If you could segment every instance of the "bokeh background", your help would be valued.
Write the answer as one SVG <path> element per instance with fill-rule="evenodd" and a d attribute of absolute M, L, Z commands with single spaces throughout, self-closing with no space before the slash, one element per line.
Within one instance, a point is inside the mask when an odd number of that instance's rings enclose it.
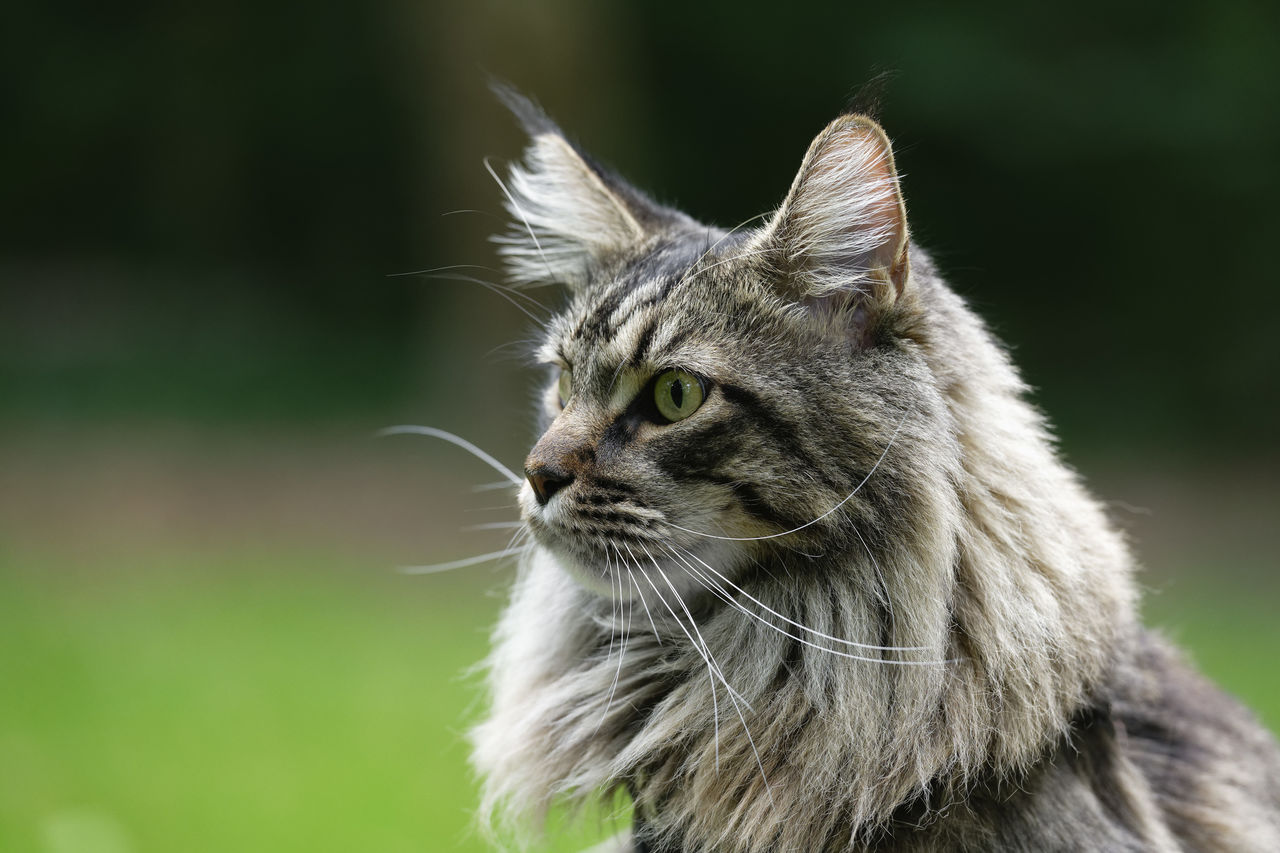
<path fill-rule="evenodd" d="M 0 829 L 2 851 L 483 850 L 468 821 L 476 796 L 462 736 L 481 699 L 474 674 L 510 569 L 501 564 L 422 579 L 392 569 L 501 549 L 510 531 L 476 528 L 515 517 L 509 492 L 481 489 L 494 474 L 456 449 L 424 439 L 370 437 L 388 423 L 425 423 L 461 433 L 515 466 L 529 445 L 530 373 L 513 354 L 531 329 L 520 312 L 473 283 L 395 274 L 455 264 L 496 265 L 486 236 L 502 228 L 500 195 L 481 163 L 517 157 L 522 140 L 486 88 L 491 73 L 532 93 L 593 152 L 662 199 L 727 226 L 778 203 L 810 138 L 869 81 L 887 72 L 880 115 L 897 145 L 914 232 L 1012 348 L 1070 456 L 1131 533 L 1146 568 L 1147 615 L 1184 642 L 1200 665 L 1280 727 L 1277 604 L 1280 290 L 1275 271 L 1280 218 L 1280 5 L 1263 2 L 1124 4 L 1086 0 L 1056 13 L 1047 4 L 668 2 L 218 2 L 93 4 L 71 0 L 10 8 L 0 35 Z"/>

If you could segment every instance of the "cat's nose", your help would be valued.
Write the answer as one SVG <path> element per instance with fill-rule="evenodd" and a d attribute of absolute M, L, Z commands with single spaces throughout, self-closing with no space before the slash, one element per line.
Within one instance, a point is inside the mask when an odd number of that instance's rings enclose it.
<path fill-rule="evenodd" d="M 525 472 L 526 476 L 533 488 L 539 504 L 545 506 L 553 495 L 573 481 L 573 472 L 545 465 L 538 465 L 531 468 L 526 468 Z"/>

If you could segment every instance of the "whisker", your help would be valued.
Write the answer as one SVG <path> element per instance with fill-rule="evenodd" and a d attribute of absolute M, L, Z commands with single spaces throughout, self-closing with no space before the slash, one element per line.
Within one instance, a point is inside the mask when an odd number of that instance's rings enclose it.
<path fill-rule="evenodd" d="M 680 283 L 682 286 L 692 275 L 702 271 L 698 267 L 717 247 L 739 230 L 750 223 L 769 215 L 768 213 L 760 213 L 740 222 L 709 246 L 698 258 L 683 277 Z"/>
<path fill-rule="evenodd" d="M 522 526 L 513 533 L 507 544 L 507 551 L 517 547 L 517 542 L 522 542 L 521 548 L 528 548 L 532 547 L 533 543 L 528 541 L 533 534 L 529 528 Z"/>
<path fill-rule="evenodd" d="M 452 433 L 437 428 L 418 425 L 395 425 L 380 430 L 375 433 L 376 438 L 397 435 L 417 435 L 435 437 L 451 443 L 469 452 L 506 477 L 512 485 L 519 486 L 523 485 L 523 479 L 515 474 L 491 455 L 465 439 Z"/>
<path fill-rule="evenodd" d="M 606 705 L 596 729 L 597 733 L 609 713 L 617 689 L 624 660 L 631 619 L 632 600 L 628 599 L 627 605 L 628 609 L 626 621 L 622 624 L 622 634 L 617 666 L 614 675 Z M 620 572 L 613 571 L 610 566 L 611 576 L 616 574 L 620 602 L 622 594 L 622 577 Z M 621 607 L 619 603 L 619 613 Z"/>
<path fill-rule="evenodd" d="M 745 252 L 728 257 L 706 266 L 698 270 L 698 273 L 704 273 L 719 266 L 746 258 L 769 253 L 775 250 L 768 248 Z"/>
<path fill-rule="evenodd" d="M 708 564 L 694 553 L 678 545 L 669 544 L 668 547 L 677 548 L 686 555 L 699 563 L 725 584 L 757 605 L 773 616 L 793 626 L 826 640 L 850 647 L 878 651 L 890 651 L 905 652 L 928 651 L 928 647 L 916 646 L 887 646 L 851 641 L 830 635 L 789 618 L 773 609 L 736 584 L 726 576 Z M 783 630 L 743 607 L 745 612 L 780 631 Z M 686 561 L 682 559 L 685 565 L 695 572 L 699 571 Z"/>
<path fill-rule="evenodd" d="M 653 619 L 651 610 L 649 609 L 642 590 L 628 566 L 627 571 L 639 596 L 651 626 L 655 639 L 662 646 L 662 641 Z M 621 551 L 617 549 L 615 544 L 614 548 L 617 550 L 620 561 L 622 556 Z M 638 561 L 635 566 L 639 568 Z"/>
<path fill-rule="evenodd" d="M 496 560 L 522 553 L 528 550 L 530 546 L 526 545 L 448 562 L 427 565 L 409 566 L 401 566 L 396 570 L 403 574 L 417 575 L 438 573 L 466 567 Z"/>
<path fill-rule="evenodd" d="M 615 585 L 614 573 L 608 571 L 608 565 L 605 572 L 609 574 L 611 588 L 610 589 L 611 608 L 610 627 L 610 642 L 608 651 L 606 658 L 611 657 L 613 652 L 614 642 L 616 634 L 618 603 L 620 596 L 614 596 L 614 590 L 620 586 L 620 581 Z"/>
<path fill-rule="evenodd" d="M 719 730 L 718 719 L 718 699 L 715 678 L 711 672 L 714 656 L 705 640 L 702 636 L 690 611 L 667 575 L 661 569 L 651 555 L 649 555 L 654 566 L 668 586 L 679 603 L 704 650 L 708 661 L 708 673 L 710 682 L 713 704 L 713 725 L 715 764 L 717 774 L 719 773 L 720 763 Z M 717 662 L 716 669 L 723 675 Z"/>
<path fill-rule="evenodd" d="M 528 219 L 509 190 L 493 168 L 487 157 L 482 160 L 485 169 L 498 185 L 510 204 L 512 209 L 521 220 L 547 270 L 550 282 L 556 280 L 556 276 Z"/>
<path fill-rule="evenodd" d="M 436 280 L 472 283 L 486 288 L 507 299 L 511 304 L 524 313 L 545 329 L 545 319 L 534 316 L 525 307 L 516 302 L 517 298 L 522 299 L 549 315 L 550 311 L 534 298 L 514 288 L 473 276 L 456 273 L 417 273 L 419 277 Z"/>
<path fill-rule="evenodd" d="M 889 441 L 871 469 L 853 491 L 837 504 L 819 516 L 790 530 L 777 533 L 752 537 L 734 537 L 722 536 L 689 529 L 666 521 L 667 526 L 692 534 L 712 539 L 728 541 L 759 541 L 777 538 L 795 533 L 817 523 L 836 512 L 857 494 L 870 479 L 889 452 L 906 418 L 905 413 L 894 431 Z"/>
<path fill-rule="evenodd" d="M 443 280 L 457 280 L 485 284 L 499 289 L 513 297 L 524 301 L 548 314 L 553 313 L 543 303 L 523 290 L 486 279 L 482 280 L 466 276 L 447 276 L 441 274 L 467 269 L 489 273 L 495 276 L 502 276 L 502 271 L 490 266 L 475 264 L 456 264 L 408 272 L 389 274 L 388 277 L 418 276 Z"/>
<path fill-rule="evenodd" d="M 518 521 L 508 521 L 504 522 L 494 522 L 474 524 L 463 527 L 462 530 L 467 532 L 476 531 L 507 529 L 517 529 L 524 526 L 524 522 Z"/>
<path fill-rule="evenodd" d="M 499 271 L 493 268 L 482 265 L 474 264 L 455 264 L 404 272 L 386 274 L 386 277 L 402 277 L 426 275 L 443 272 L 461 269 L 473 269 L 491 272 L 497 274 Z"/>
<path fill-rule="evenodd" d="M 817 644 L 783 629 L 746 608 L 726 594 L 694 567 L 682 560 L 697 581 L 735 609 L 757 620 L 779 633 L 804 645 L 832 655 L 858 661 L 896 666 L 939 666 L 955 663 L 955 660 L 937 660 L 911 661 L 883 658 L 876 658 L 842 651 Z M 852 646 L 887 651 L 928 650 L 923 647 L 887 647 L 853 643 L 834 638 L 790 620 L 785 620 L 805 630 L 824 637 L 846 643 Z"/>
<path fill-rule="evenodd" d="M 449 211 L 443 212 L 439 215 L 443 217 L 461 214 L 476 214 L 486 216 L 493 219 L 501 221 L 501 217 L 491 211 L 476 209 L 457 209 Z"/>
<path fill-rule="evenodd" d="M 531 338 L 522 338 L 495 346 L 484 353 L 483 358 L 488 359 L 495 357 L 520 361 L 522 365 L 535 353 L 542 343 L 541 339 Z"/>
<path fill-rule="evenodd" d="M 643 543 L 639 543 L 639 547 L 643 550 L 657 572 L 666 582 L 689 621 L 690 626 L 697 637 L 696 642 L 693 637 L 689 636 L 690 641 L 694 643 L 707 652 L 709 663 L 714 663 L 714 658 L 710 654 L 710 650 L 699 630 L 685 602 L 651 553 Z M 672 614 L 673 618 L 679 621 L 677 615 L 667 607 Z M 714 664 L 716 671 L 721 672 L 718 664 Z M 663 605 L 667 606 L 667 602 L 663 596 Z"/>
<path fill-rule="evenodd" d="M 672 588 L 678 601 L 689 617 L 693 631 L 699 636 L 697 641 L 684 628 L 678 617 L 671 608 L 662 594 L 655 587 L 655 592 L 659 597 L 663 604 L 689 640 L 700 653 L 718 676 L 732 698 L 735 697 L 747 706 L 748 710 L 754 710 L 750 703 L 729 684 L 722 671 L 700 633 L 692 617 L 679 594 Z M 642 543 L 638 543 L 653 564 L 656 571 L 665 578 L 665 573 L 663 573 L 656 560 Z M 641 573 L 648 580 L 647 572 L 641 569 Z M 669 586 L 670 581 L 666 579 Z"/>
<path fill-rule="evenodd" d="M 693 638 L 685 628 L 669 604 L 642 568 L 640 573 L 653 588 L 655 593 L 671 615 L 677 625 L 689 640 L 693 647 L 703 658 L 709 669 L 720 678 L 722 684 L 726 687 L 731 701 L 743 725 L 745 733 L 756 759 L 761 775 L 762 780 L 772 804 L 776 805 L 761 759 L 746 721 L 738 702 L 740 698 L 749 710 L 754 710 L 746 700 L 741 698 L 727 681 L 717 665 L 711 660 L 709 647 L 704 650 Z M 655 560 L 649 555 L 656 569 L 661 573 Z M 695 623 L 694 630 L 698 631 Z"/>
<path fill-rule="evenodd" d="M 891 626 L 895 624 L 892 601 L 888 591 L 886 578 L 865 539 L 856 525 L 851 525 L 854 532 L 872 564 L 882 595 L 883 602 L 888 614 Z"/>

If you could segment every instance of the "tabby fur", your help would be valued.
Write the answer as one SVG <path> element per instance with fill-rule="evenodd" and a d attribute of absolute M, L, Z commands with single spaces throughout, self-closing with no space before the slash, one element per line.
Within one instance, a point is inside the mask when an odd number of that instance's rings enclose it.
<path fill-rule="evenodd" d="M 533 104 L 506 93 L 532 140 L 505 184 L 513 228 L 500 238 L 513 283 L 563 283 L 569 303 L 547 326 L 539 359 L 572 372 L 571 395 L 562 410 L 553 375 L 541 404 L 542 434 L 527 463 L 569 481 L 544 506 L 526 482 L 519 496 L 532 541 L 493 639 L 488 716 L 473 730 L 474 763 L 484 779 L 483 815 L 507 837 L 518 837 L 556 804 L 580 805 L 624 791 L 634 803 L 635 828 L 607 849 L 625 851 L 1280 851 L 1280 757 L 1271 738 L 1246 711 L 1197 677 L 1165 642 L 1138 623 L 1132 559 L 1123 538 L 1065 463 L 1004 350 L 911 239 L 888 138 L 867 116 L 842 115 L 815 139 L 785 200 L 768 220 L 727 232 L 658 205 L 582 154 Z M 707 400 L 685 421 L 657 424 L 643 405 L 650 377 L 672 367 L 704 378 Z"/>

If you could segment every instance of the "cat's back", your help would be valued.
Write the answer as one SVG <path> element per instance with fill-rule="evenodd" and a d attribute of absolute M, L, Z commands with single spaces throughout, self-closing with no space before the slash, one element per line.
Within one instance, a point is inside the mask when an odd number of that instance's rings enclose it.
<path fill-rule="evenodd" d="M 953 803 L 917 803 L 903 809 L 890 829 L 863 849 L 880 853 L 941 853 L 945 851 L 1066 851 L 1121 853 L 1235 853 L 1280 851 L 1280 748 L 1250 711 L 1192 669 L 1177 650 L 1157 633 L 1141 628 L 1123 658 L 1117 662 L 1093 706 L 1076 715 L 1071 732 L 1046 751 L 1044 758 L 1021 778 L 979 778 L 966 792 L 949 794 Z"/>
<path fill-rule="evenodd" d="M 1132 653 L 1117 666 L 1113 679 L 1111 705 L 1120 747 L 1145 779 L 1165 820 L 1186 851 L 1280 851 L 1280 750 L 1254 714 L 1187 664 L 1178 650 L 1154 632 L 1144 631 Z"/>

